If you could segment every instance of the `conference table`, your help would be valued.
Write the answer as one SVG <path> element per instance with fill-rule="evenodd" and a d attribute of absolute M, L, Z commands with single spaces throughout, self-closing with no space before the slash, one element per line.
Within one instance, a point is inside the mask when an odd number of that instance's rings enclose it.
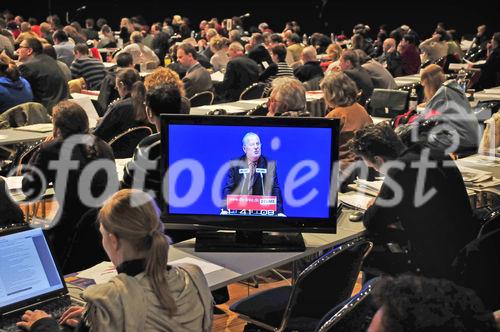
<path fill-rule="evenodd" d="M 500 101 L 500 87 L 494 87 L 480 91 L 474 93 L 473 96 L 474 101 L 478 102 L 483 101 L 491 101 L 495 100 L 496 101 Z"/>
<path fill-rule="evenodd" d="M 412 85 L 415 84 L 419 84 L 420 82 L 420 74 L 413 74 L 415 75 L 410 75 L 406 76 L 396 77 L 395 80 L 397 87 L 399 88 Z"/>
<path fill-rule="evenodd" d="M 233 102 L 202 106 L 196 107 L 192 107 L 190 111 L 190 115 L 204 115 L 211 111 L 218 109 L 224 109 L 228 115 L 244 115 L 249 111 L 263 104 L 267 103 L 268 98 L 259 98 L 261 99 L 241 100 Z M 322 91 L 306 91 L 306 108 L 310 113 L 312 117 L 324 117 L 326 114 L 326 108 Z"/>
<path fill-rule="evenodd" d="M 338 219 L 337 234 L 311 233 L 303 233 L 306 250 L 302 252 L 250 252 L 246 253 L 238 252 L 196 252 L 194 249 L 195 240 L 192 239 L 173 245 L 169 251 L 169 261 L 174 261 L 188 257 L 212 263 L 222 267 L 222 269 L 209 273 L 205 275 L 211 290 L 215 290 L 236 282 L 244 280 L 263 272 L 307 257 L 316 254 L 333 247 L 339 244 L 363 235 L 365 230 L 362 222 L 353 222 L 349 221 L 349 211 L 344 211 Z"/>
<path fill-rule="evenodd" d="M 314 233 L 303 233 L 306 250 L 302 252 L 196 252 L 194 248 L 195 244 L 195 238 L 172 245 L 169 250 L 168 261 L 175 265 L 177 262 L 186 261 L 199 265 L 205 272 L 204 265 L 211 265 L 211 269 L 204 273 L 211 290 L 219 289 L 233 283 L 245 280 L 255 275 L 302 259 L 310 256 L 319 254 L 342 243 L 364 235 L 365 230 L 362 222 L 351 222 L 348 218 L 352 210 L 344 210 L 339 217 L 336 234 Z M 66 281 L 76 286 L 89 285 L 85 280 L 78 280 L 80 273 L 73 273 Z M 98 270 L 92 273 L 96 276 L 95 282 L 99 283 L 106 282 L 109 278 L 100 279 Z M 103 262 L 92 269 L 96 269 L 99 265 L 103 265 L 103 270 L 109 270 L 112 264 Z M 71 295 L 79 299 L 79 289 L 75 290 L 71 287 L 70 291 Z"/>
<path fill-rule="evenodd" d="M 16 144 L 26 142 L 32 142 L 42 140 L 44 139 L 52 133 L 52 131 L 33 131 L 21 130 L 18 128 L 10 128 L 8 129 L 4 129 L 0 130 L 0 146 L 5 145 Z"/>

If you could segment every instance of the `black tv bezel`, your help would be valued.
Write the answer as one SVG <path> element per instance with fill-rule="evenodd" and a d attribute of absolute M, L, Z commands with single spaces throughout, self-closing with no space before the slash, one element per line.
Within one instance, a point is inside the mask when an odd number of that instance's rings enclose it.
<path fill-rule="evenodd" d="M 213 215 L 169 214 L 169 206 L 165 199 L 161 199 L 161 219 L 165 224 L 167 229 L 214 230 L 258 231 L 281 232 L 335 233 L 337 228 L 337 210 L 338 166 L 340 123 L 338 119 L 315 118 L 244 116 L 222 116 L 161 114 L 160 118 L 161 122 L 161 168 L 162 190 L 165 186 L 168 193 L 168 181 L 164 181 L 168 163 L 168 146 L 167 142 L 169 133 L 168 128 L 169 124 L 192 125 L 207 125 L 285 127 L 303 127 L 332 128 L 332 134 L 330 167 L 333 168 L 330 177 L 335 176 L 334 182 L 329 178 L 333 188 L 330 193 L 330 198 L 329 217 L 325 218 L 314 218 L 314 222 L 310 219 L 301 217 L 275 217 L 267 218 L 260 216 L 237 216 Z"/>

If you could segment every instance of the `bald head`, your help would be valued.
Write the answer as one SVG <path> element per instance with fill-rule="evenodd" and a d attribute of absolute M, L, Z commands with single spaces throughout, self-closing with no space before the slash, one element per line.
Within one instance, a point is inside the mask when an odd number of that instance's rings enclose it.
<path fill-rule="evenodd" d="M 302 59 L 304 62 L 316 61 L 317 59 L 317 54 L 316 49 L 312 46 L 307 46 L 309 47 L 305 47 L 302 52 Z"/>

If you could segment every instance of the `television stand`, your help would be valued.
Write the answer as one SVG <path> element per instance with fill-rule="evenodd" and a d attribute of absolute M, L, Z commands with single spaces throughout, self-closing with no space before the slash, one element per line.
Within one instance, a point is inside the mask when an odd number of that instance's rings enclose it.
<path fill-rule="evenodd" d="M 305 251 L 305 244 L 301 233 L 277 232 L 251 231 L 237 231 L 233 232 L 209 231 L 199 231 L 196 236 L 195 251 L 200 252 L 300 252 Z"/>

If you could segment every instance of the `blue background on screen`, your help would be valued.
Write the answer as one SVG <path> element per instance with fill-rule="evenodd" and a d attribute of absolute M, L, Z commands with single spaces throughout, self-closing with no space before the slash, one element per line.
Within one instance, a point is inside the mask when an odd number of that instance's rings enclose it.
<path fill-rule="evenodd" d="M 278 182 L 282 192 L 284 212 L 288 217 L 317 218 L 329 218 L 329 209 L 328 204 L 329 198 L 331 163 L 331 128 L 267 127 L 194 125 L 169 125 L 169 164 L 173 165 L 177 161 L 187 158 L 197 160 L 203 166 L 205 175 L 205 184 L 199 197 L 192 205 L 185 207 L 176 207 L 169 192 L 169 214 L 198 214 L 219 215 L 220 207 L 216 206 L 212 198 L 212 187 L 218 170 L 228 161 L 238 159 L 243 155 L 242 144 L 242 137 L 249 132 L 255 132 L 260 138 L 262 146 L 261 153 L 269 160 L 276 160 Z M 304 206 L 295 207 L 288 205 L 285 194 L 285 183 L 287 175 L 294 165 L 303 160 L 314 160 L 319 166 L 319 171 L 316 176 L 294 190 L 292 195 L 296 199 L 301 199 L 315 188 L 318 192 L 314 199 Z M 175 190 L 177 197 L 183 197 L 188 191 L 193 182 L 200 179 L 193 179 L 191 171 L 182 171 L 176 179 L 169 176 L 169 191 Z M 309 167 L 300 171 L 294 179 L 298 179 L 310 171 Z M 220 184 L 217 189 L 218 197 L 223 192 Z M 222 187 L 224 185 L 227 172 L 223 173 Z M 279 147 L 274 150 L 272 146 L 276 147 L 279 139 Z M 175 188 L 172 184 L 175 179 Z"/>

